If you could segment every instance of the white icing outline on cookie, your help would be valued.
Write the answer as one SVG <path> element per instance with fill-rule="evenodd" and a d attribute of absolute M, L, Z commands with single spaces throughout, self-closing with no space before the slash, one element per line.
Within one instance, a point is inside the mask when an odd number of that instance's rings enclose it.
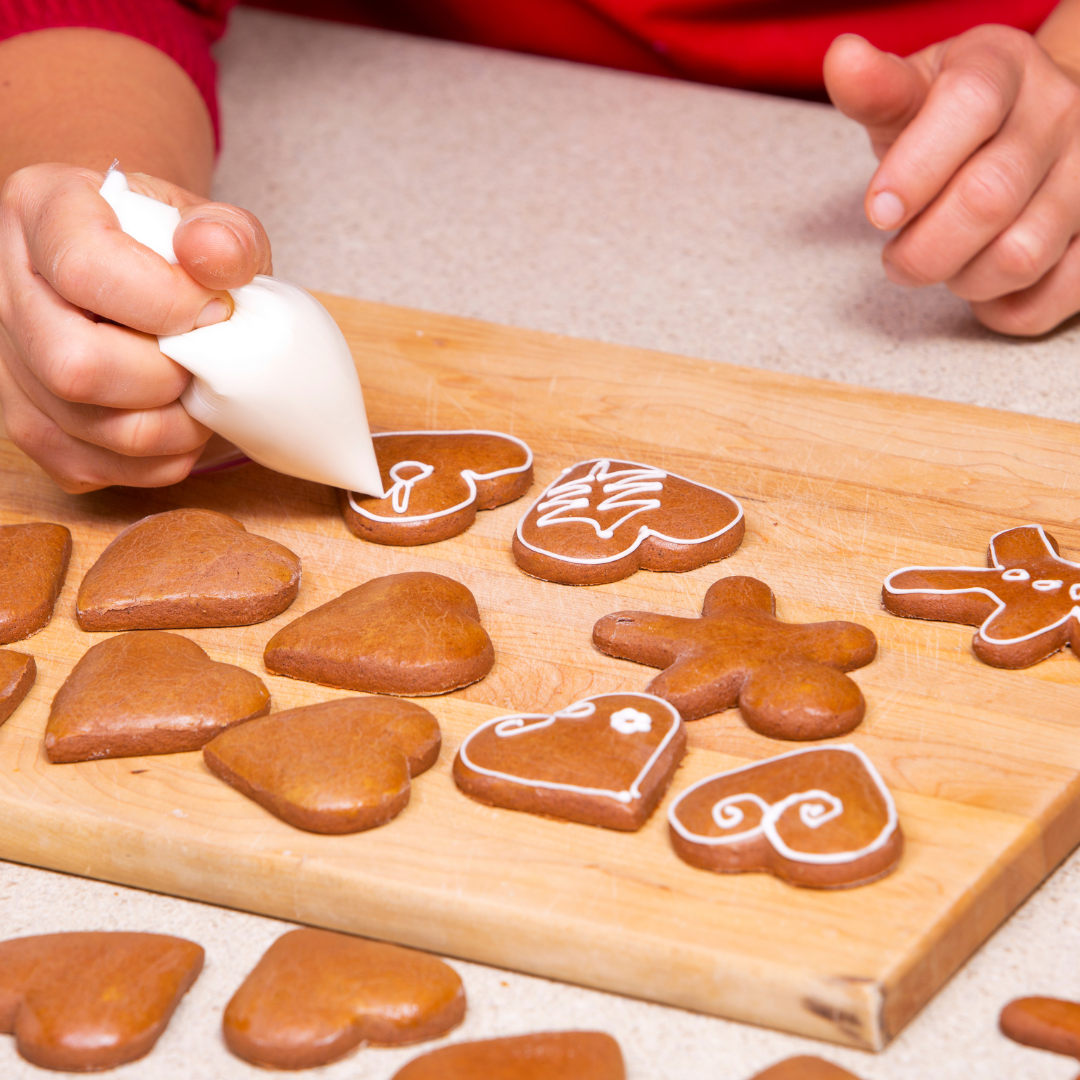
<path fill-rule="evenodd" d="M 730 523 L 714 533 L 694 539 L 674 538 L 643 524 L 632 544 L 617 554 L 605 557 L 587 558 L 569 556 L 535 546 L 524 538 L 522 529 L 529 516 L 547 499 L 553 489 L 586 483 L 596 469 L 591 469 L 589 475 L 560 486 L 563 477 L 583 465 L 592 465 L 597 468 L 611 465 L 612 458 L 581 460 L 564 469 L 540 495 L 521 518 L 516 529 L 516 538 L 523 546 L 540 555 L 563 562 L 588 565 L 600 565 L 620 560 L 632 553 L 651 535 L 674 544 L 689 546 L 715 540 L 736 526 L 745 517 L 741 503 L 728 493 L 677 474 L 639 463 L 626 461 L 620 463 L 642 471 L 640 485 L 645 483 L 644 473 L 655 474 L 656 479 L 671 477 L 723 496 L 736 508 L 737 513 Z M 601 530 L 598 522 L 588 518 L 558 518 L 537 523 L 538 527 L 571 521 L 591 524 L 600 538 L 609 538 L 617 527 L 635 514 L 662 506 L 662 500 L 641 500 L 657 506 L 643 505 L 626 515 L 607 530 Z M 574 509 L 588 504 L 587 498 L 583 505 L 580 500 L 569 501 L 562 509 Z M 622 472 L 607 473 L 594 479 L 623 476 L 629 469 Z M 615 506 L 628 504 L 615 502 Z M 543 517 L 551 518 L 551 512 Z M 625 494 L 639 493 L 631 491 Z"/>
<path fill-rule="evenodd" d="M 493 479 L 506 475 L 525 472 L 533 465 L 533 453 L 529 445 L 522 440 L 506 433 L 487 430 L 470 429 L 446 431 L 409 431 L 373 433 L 372 440 L 393 436 L 432 435 L 480 435 L 495 436 L 515 443 L 527 452 L 525 464 L 487 473 L 476 473 L 469 469 L 462 470 L 459 474 L 468 485 L 469 495 L 465 500 L 447 509 L 419 515 L 401 515 L 390 517 L 376 515 L 358 505 L 354 498 L 355 492 L 347 492 L 349 506 L 359 515 L 375 522 L 392 523 L 429 521 L 456 513 L 472 504 L 477 498 L 476 482 Z M 417 465 L 425 464 L 409 460 L 396 463 L 390 471 L 393 479 L 393 470 L 404 464 Z M 430 471 L 426 476 L 414 478 L 409 487 L 430 475 Z M 391 497 L 393 487 L 383 498 Z M 406 495 L 405 504 L 406 510 L 408 500 Z M 433 470 L 431 466 L 423 466 Z"/>
<path fill-rule="evenodd" d="M 528 787 L 567 791 L 585 795 L 609 797 L 625 805 L 641 797 L 640 786 L 682 725 L 681 715 L 670 703 L 651 694 L 629 692 L 597 694 L 580 700 L 563 709 L 550 714 L 513 714 L 489 720 L 474 730 L 460 745 L 459 754 L 463 764 L 476 773 Z M 585 719 L 595 714 L 596 708 L 593 702 L 608 697 L 627 697 L 645 700 L 660 706 L 669 713 L 672 719 L 671 726 L 629 788 L 620 792 L 607 789 L 589 788 L 551 781 L 537 780 L 493 770 L 474 764 L 468 757 L 468 744 L 481 732 L 495 725 L 498 737 L 511 737 L 532 732 L 552 725 L 559 719 Z M 531 719 L 539 723 L 528 724 Z"/>
<path fill-rule="evenodd" d="M 856 861 L 876 852 L 886 845 L 898 826 L 899 821 L 894 799 L 877 770 L 865 753 L 853 744 L 836 744 L 825 747 L 806 747 L 733 769 L 710 775 L 687 788 L 674 799 L 667 812 L 670 826 L 685 840 L 698 845 L 717 846 L 739 843 L 763 835 L 779 854 L 790 861 L 815 865 L 838 865 Z M 731 804 L 740 801 L 751 801 L 763 809 L 762 821 L 752 829 L 734 835 L 713 837 L 694 833 L 679 820 L 677 812 L 682 801 L 699 788 L 720 778 L 751 770 L 770 763 L 809 753 L 826 753 L 832 751 L 851 753 L 860 759 L 883 798 L 887 808 L 887 822 L 874 841 L 853 852 L 822 853 L 798 852 L 788 846 L 779 835 L 776 823 L 788 809 L 801 803 L 800 818 L 805 826 L 817 828 L 843 813 L 843 803 L 838 797 L 822 789 L 793 793 L 773 805 L 754 792 L 736 793 L 725 797 L 713 805 L 712 818 L 719 828 L 734 828 L 745 818 L 743 812 Z M 817 811 L 812 807 L 828 802 L 830 809 Z M 718 820 L 717 813 L 726 820 Z"/>
<path fill-rule="evenodd" d="M 1012 638 L 995 638 L 986 633 L 986 628 L 1008 605 L 990 588 L 974 586 L 957 589 L 923 588 L 895 588 L 890 584 L 896 576 L 907 571 L 971 571 L 987 574 L 1005 570 L 996 553 L 995 542 L 999 536 L 1019 528 L 1037 528 L 1049 556 L 1059 563 L 1080 572 L 1080 564 L 1062 558 L 1049 543 L 1044 528 L 1036 523 L 999 531 L 991 537 L 989 549 L 994 566 L 986 567 L 954 566 L 950 567 L 930 566 L 907 566 L 894 571 L 888 575 L 882 586 L 891 595 L 917 594 L 930 595 L 958 595 L 968 593 L 980 593 L 994 600 L 998 606 L 977 629 L 976 635 L 988 643 L 996 645 L 1008 645 L 1017 644 L 1042 636 L 1063 625 L 1072 618 L 1080 619 L 1080 606 L 1075 606 L 1055 622 L 1028 634 Z M 1038 592 L 1053 591 L 1061 587 L 1064 581 L 1041 579 L 1031 584 Z M 1080 602 L 1080 581 L 1070 586 L 1069 595 L 1071 600 Z M 1006 580 L 1007 569 L 1001 577 Z M 931 621 L 950 621 L 944 619 Z"/>

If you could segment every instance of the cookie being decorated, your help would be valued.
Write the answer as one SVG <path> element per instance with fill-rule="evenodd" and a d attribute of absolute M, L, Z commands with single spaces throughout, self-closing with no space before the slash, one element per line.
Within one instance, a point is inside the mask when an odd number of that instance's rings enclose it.
<path fill-rule="evenodd" d="M 685 618 L 632 611 L 617 612 L 602 618 L 594 625 L 592 642 L 603 653 L 665 670 L 648 685 L 647 691 L 671 702 L 687 722 L 737 706 L 749 726 L 767 737 L 794 740 L 822 739 L 846 734 L 861 722 L 866 706 L 859 687 L 843 673 L 869 664 L 876 654 L 876 637 L 861 624 L 837 621 L 792 625 L 775 618 L 775 597 L 765 583 L 745 576 L 719 579 L 706 593 L 701 618 Z"/>
<path fill-rule="evenodd" d="M 10 717 L 32 687 L 36 679 L 36 663 L 33 656 L 12 650 L 0 650 L 0 726 Z"/>
<path fill-rule="evenodd" d="M 240 522 L 224 514 L 200 509 L 180 509 L 146 517 L 126 528 L 105 549 L 83 579 L 77 596 L 76 613 L 80 628 L 89 631 L 215 627 L 248 625 L 264 621 L 284 611 L 297 595 L 301 577 L 301 559 L 280 543 L 247 532 Z"/>
<path fill-rule="evenodd" d="M 731 555 L 741 543 L 745 528 L 742 506 L 729 494 L 655 467 L 632 462 L 598 459 L 580 462 L 564 470 L 554 482 L 546 488 L 519 523 L 513 539 L 513 555 L 519 567 L 531 576 L 569 585 L 591 585 L 617 581 L 639 570 L 684 572 Z"/>
<path fill-rule="evenodd" d="M 991 666 L 1016 669 L 1039 663 L 1068 644 L 1076 653 L 1080 645 L 1080 564 L 1061 558 L 1056 540 L 1039 525 L 1032 524 L 999 532 L 991 538 L 986 567 L 961 566 L 953 567 L 908 566 L 892 572 L 883 583 L 882 600 L 887 611 L 906 617 L 979 626 L 972 643 L 975 656 Z"/>
<path fill-rule="evenodd" d="M 71 551 L 71 535 L 69 529 L 56 524 L 39 522 L 0 527 L 0 645 L 26 638 L 44 627 L 50 620 L 56 600 L 63 586 Z"/>
<path fill-rule="evenodd" d="M 496 718 L 481 725 L 463 741 L 453 765 L 454 781 L 463 792 L 481 803 L 625 831 L 639 830 L 655 809 L 685 752 L 686 734 L 677 711 L 668 703 L 648 694 L 612 693 L 585 698 L 553 714 L 518 714 Z"/>
<path fill-rule="evenodd" d="M 859 1080 L 856 1076 L 845 1069 L 815 1056 L 801 1055 L 780 1062 L 757 1074 L 751 1080 Z"/>
<path fill-rule="evenodd" d="M 434 957 L 414 950 L 319 929 L 297 929 L 277 938 L 231 999 L 223 1017 L 223 1034 L 230 1051 L 252 1064 L 275 1069 L 305 1069 L 324 1065 L 365 1044 L 389 1046 L 418 1042 L 443 1036 L 463 1020 L 467 1004 L 461 979 L 451 967 Z"/>
<path fill-rule="evenodd" d="M 205 951 L 198 945 L 180 938 L 157 934 L 118 932 L 71 932 L 20 938 L 0 942 L 0 1032 L 14 1034 L 17 1051 L 28 1061 L 41 1068 L 78 1072 L 110 1069 L 145 1056 L 153 1047 L 180 1001 L 201 971 Z"/>
<path fill-rule="evenodd" d="M 867 755 L 850 744 L 803 748 L 757 763 L 709 776 L 679 794 L 669 808 L 669 833 L 675 852 L 690 865 L 715 872 L 765 871 L 793 884 L 821 888 L 842 888 L 865 884 L 892 872 L 902 855 L 903 838 L 893 797 Z"/>
<path fill-rule="evenodd" d="M 390 545 L 419 545 L 443 540 L 462 533 L 472 525 L 478 511 L 492 509 L 521 497 L 532 483 L 533 455 L 527 444 L 512 436 L 491 431 L 470 430 L 381 433 L 372 436 L 386 495 L 380 499 L 353 492 L 338 492 L 345 523 L 355 535 L 373 542 Z"/>
<path fill-rule="evenodd" d="M 473 594 L 463 584 L 432 572 L 411 572 L 377 578 L 351 590 L 291 622 L 270 639 L 263 658 L 269 672 L 324 685 L 372 693 L 417 696 L 443 694 L 478 681 L 489 672 L 495 659 L 492 643 L 483 627 Z"/>
<path fill-rule="evenodd" d="M 409 802 L 411 780 L 432 766 L 438 757 L 442 737 L 437 720 L 429 711 L 410 702 L 384 697 L 348 698 L 289 710 L 230 727 L 203 747 L 204 760 L 213 773 L 281 819 L 298 828 L 320 833 L 351 833 L 383 825 L 399 814 Z"/>
<path fill-rule="evenodd" d="M 196 751 L 226 728 L 269 712 L 270 695 L 260 678 L 238 666 L 215 662 L 194 642 L 175 634 L 151 631 L 113 636 L 91 647 L 77 663 L 53 699 L 45 736 L 45 752 L 52 763 Z"/>
<path fill-rule="evenodd" d="M 1080 1003 L 1047 997 L 1028 997 L 1011 1001 L 1001 1012 L 999 1020 L 1000 1029 L 1007 1037 L 1021 1044 L 1080 1059 Z"/>

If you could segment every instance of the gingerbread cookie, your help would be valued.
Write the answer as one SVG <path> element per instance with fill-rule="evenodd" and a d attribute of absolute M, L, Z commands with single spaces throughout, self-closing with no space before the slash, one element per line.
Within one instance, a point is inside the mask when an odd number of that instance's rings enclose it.
<path fill-rule="evenodd" d="M 649 694 L 617 693 L 588 697 L 552 714 L 518 714 L 495 718 L 479 726 L 463 742 L 452 766 L 455 783 L 465 794 L 486 804 L 626 831 L 640 830 L 658 804 L 685 752 L 686 736 L 679 715 L 671 705 Z"/>
<path fill-rule="evenodd" d="M 731 495 L 657 468 L 632 462 L 600 459 L 580 462 L 564 470 L 554 482 L 546 488 L 519 523 L 513 541 L 513 555 L 520 569 L 532 576 L 564 584 L 587 585 L 615 582 L 640 570 L 684 572 L 731 555 L 741 543 L 745 528 L 742 507 Z"/>
<path fill-rule="evenodd" d="M 862 751 L 848 743 L 818 748 L 805 748 L 705 778 L 681 793 L 669 807 L 670 838 L 677 854 L 690 865 L 718 872 L 766 871 L 793 884 L 821 888 L 840 888 L 866 884 L 891 872 L 899 861 L 904 844 L 894 800 L 874 766 Z"/>
<path fill-rule="evenodd" d="M 272 637 L 266 647 L 264 658 L 267 669 L 272 673 L 330 686 L 373 693 L 413 696 L 441 695 L 480 680 L 489 672 L 494 661 L 494 648 L 481 622 L 474 595 L 461 583 L 431 572 L 411 572 L 377 578 L 347 592 L 291 622 Z"/>
<path fill-rule="evenodd" d="M 213 773 L 281 819 L 298 828 L 321 833 L 351 833 L 382 825 L 398 815 L 409 802 L 410 780 L 431 767 L 438 758 L 442 738 L 437 720 L 429 711 L 410 702 L 381 697 L 343 699 L 289 710 L 237 725 L 221 733 L 203 748 L 204 760 Z"/>
<path fill-rule="evenodd" d="M 1002 1032 L 1013 1041 L 1029 1046 L 1080 1059 L 1080 1004 L 1066 1000 L 1042 997 L 1029 997 L 1015 1000 L 1007 1005 L 1000 1014 L 999 1023 Z"/>
<path fill-rule="evenodd" d="M 438 1038 L 462 1022 L 467 1005 L 461 979 L 453 969 L 435 957 L 409 949 L 324 930 L 298 929 L 285 934 L 274 942 L 231 999 L 224 1013 L 223 1032 L 227 1047 L 240 1058 L 267 1069 L 302 1069 L 320 1066 L 340 1058 L 364 1043 L 387 1047 Z"/>
<path fill-rule="evenodd" d="M 229 726 L 269 712 L 270 694 L 257 676 L 237 666 L 212 661 L 196 643 L 178 635 L 161 632 L 144 632 L 113 636 L 88 649 L 54 696 L 45 734 L 45 752 L 52 763 L 196 751 Z"/>
<path fill-rule="evenodd" d="M 71 551 L 71 533 L 66 527 L 50 523 L 30 523 L 0 527 L 0 645 L 26 638 L 44 627 L 50 620 L 56 600 L 63 586 Z"/>
<path fill-rule="evenodd" d="M 757 1074 L 751 1080 L 859 1080 L 855 1075 L 842 1068 L 816 1056 L 800 1055 L 780 1062 Z"/>
<path fill-rule="evenodd" d="M 532 449 L 515 437 L 492 431 L 467 431 L 379 433 L 372 436 L 386 495 L 380 499 L 352 492 L 338 492 L 344 519 L 351 532 L 363 539 L 387 545 L 419 545 L 443 540 L 462 533 L 472 525 L 478 510 L 488 510 L 520 498 L 532 484 Z"/>
<path fill-rule="evenodd" d="M 0 942 L 0 1032 L 14 1034 L 18 1052 L 37 1067 L 67 1071 L 96 1071 L 116 1067 L 147 1055 L 163 1032 L 181 998 L 196 979 L 203 965 L 204 949 L 188 940 L 159 934 L 118 932 L 71 932 L 20 938 Z"/>
<path fill-rule="evenodd" d="M 11 650 L 0 650 L 0 726 L 7 720 L 25 697 L 35 682 L 37 670 L 34 657 L 28 654 Z"/>
<path fill-rule="evenodd" d="M 976 656 L 989 665 L 1006 668 L 1025 668 L 1045 659 L 1069 643 L 1075 653 L 1080 647 L 1080 564 L 1061 558 L 1056 541 L 1039 525 L 1028 525 L 999 532 L 991 538 L 987 557 L 988 567 L 942 567 L 910 566 L 894 571 L 885 579 L 882 595 L 884 606 L 892 613 L 906 617 L 978 625 L 972 646 Z"/>
<path fill-rule="evenodd" d="M 625 1068 L 618 1043 L 606 1033 L 590 1031 L 566 1031 L 534 1034 L 455 1044 L 437 1049 L 411 1061 L 396 1073 L 393 1080 L 536 1080 L 625 1080 Z"/>
<path fill-rule="evenodd" d="M 285 610 L 297 595 L 302 571 L 299 557 L 279 543 L 247 532 L 240 522 L 224 514 L 200 509 L 181 509 L 149 516 L 126 528 L 108 545 L 83 579 L 77 598 L 76 614 L 81 629 L 89 631 L 188 628 L 250 625 L 270 618 Z"/>
<path fill-rule="evenodd" d="M 774 596 L 766 584 L 747 576 L 720 579 L 706 592 L 701 619 L 684 618 L 631 611 L 616 612 L 600 619 L 594 626 L 592 642 L 602 653 L 663 669 L 646 690 L 671 702 L 688 722 L 738 705 L 749 727 L 768 737 L 795 740 L 821 739 L 846 734 L 862 721 L 866 705 L 858 686 L 843 673 L 869 664 L 876 654 L 876 638 L 868 628 L 848 621 L 789 625 L 776 618 Z"/>

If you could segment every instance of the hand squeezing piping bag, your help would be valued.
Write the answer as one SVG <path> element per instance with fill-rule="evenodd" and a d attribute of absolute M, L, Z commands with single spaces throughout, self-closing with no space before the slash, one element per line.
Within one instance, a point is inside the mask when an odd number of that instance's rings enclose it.
<path fill-rule="evenodd" d="M 187 412 L 264 466 L 297 477 L 382 498 L 382 482 L 368 426 L 362 390 L 347 343 L 335 321 L 317 300 L 299 287 L 273 277 L 260 275 L 247 285 L 228 291 L 235 309 L 228 320 L 182 334 L 158 337 L 159 349 L 195 376 L 180 399 Z M 177 262 L 172 246 L 172 233 L 181 218 L 176 208 L 131 191 L 123 173 L 113 167 L 99 191 L 116 213 L 123 231 L 173 264 Z"/>

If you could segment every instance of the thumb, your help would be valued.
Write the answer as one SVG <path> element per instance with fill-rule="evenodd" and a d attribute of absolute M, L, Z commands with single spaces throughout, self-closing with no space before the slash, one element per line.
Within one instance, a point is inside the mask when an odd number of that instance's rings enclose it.
<path fill-rule="evenodd" d="M 263 227 L 255 216 L 230 204 L 206 202 L 181 208 L 181 221 L 173 234 L 173 248 L 179 263 L 196 282 L 208 289 L 225 290 L 247 284 L 255 275 L 272 273 L 270 243 Z"/>

